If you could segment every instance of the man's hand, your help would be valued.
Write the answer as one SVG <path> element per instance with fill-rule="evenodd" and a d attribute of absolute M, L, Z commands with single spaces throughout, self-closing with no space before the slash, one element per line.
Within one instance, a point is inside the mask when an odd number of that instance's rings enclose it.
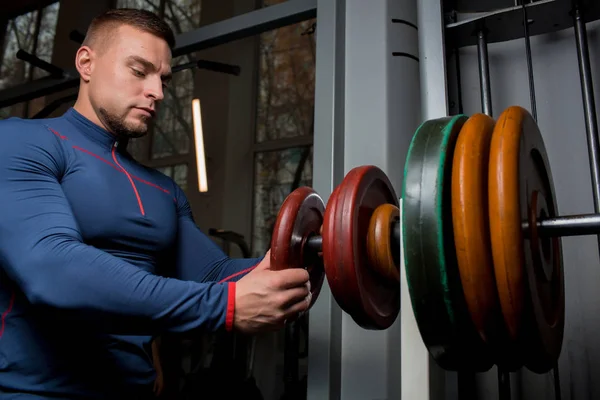
<path fill-rule="evenodd" d="M 272 270 L 270 266 L 270 249 L 263 260 L 250 272 L 236 283 L 236 293 L 234 319 L 234 329 L 246 333 L 254 333 L 277 330 L 282 328 L 287 320 L 295 319 L 301 313 L 307 310 L 311 300 L 309 274 L 305 269 L 293 268 L 277 271 Z"/>

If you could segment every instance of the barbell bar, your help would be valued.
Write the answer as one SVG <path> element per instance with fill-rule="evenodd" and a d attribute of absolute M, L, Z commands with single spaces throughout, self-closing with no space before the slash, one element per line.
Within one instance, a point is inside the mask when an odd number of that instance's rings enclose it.
<path fill-rule="evenodd" d="M 600 234 L 600 214 L 591 213 L 587 214 L 569 215 L 543 219 L 538 221 L 536 225 L 540 236 L 547 237 L 558 237 L 581 236 Z M 312 235 L 306 241 L 306 249 L 316 254 L 323 251 L 322 242 L 322 235 Z M 390 239 L 392 243 L 400 243 L 400 227 L 401 225 L 399 221 L 393 221 L 392 226 Z M 524 234 L 529 234 L 529 223 L 525 221 L 522 224 Z"/>

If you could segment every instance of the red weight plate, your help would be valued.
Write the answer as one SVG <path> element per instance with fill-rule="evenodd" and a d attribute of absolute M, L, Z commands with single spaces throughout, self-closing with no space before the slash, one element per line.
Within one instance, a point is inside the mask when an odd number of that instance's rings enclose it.
<path fill-rule="evenodd" d="M 366 329 L 387 329 L 396 319 L 399 311 L 400 283 L 384 278 L 370 266 L 367 249 L 367 235 L 372 214 L 378 206 L 389 203 L 399 207 L 398 199 L 388 178 L 382 170 L 374 166 L 361 166 L 351 170 L 339 186 L 333 204 L 326 211 L 323 228 L 323 249 L 325 272 L 334 297 L 342 309 L 350 315 L 358 325 Z"/>
<path fill-rule="evenodd" d="M 321 198 L 311 187 L 300 187 L 289 194 L 283 203 L 277 218 L 271 240 L 271 265 L 273 269 L 278 270 L 289 268 L 304 268 L 308 270 L 310 277 L 312 299 L 310 307 L 314 304 L 320 292 L 324 278 L 324 270 L 322 257 L 304 248 L 308 238 L 315 235 L 319 235 L 323 220 L 325 206 Z"/>

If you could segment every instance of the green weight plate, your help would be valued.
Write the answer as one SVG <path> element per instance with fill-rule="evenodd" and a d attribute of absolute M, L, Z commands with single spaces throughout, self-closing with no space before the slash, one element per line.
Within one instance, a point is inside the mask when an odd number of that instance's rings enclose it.
<path fill-rule="evenodd" d="M 437 364 L 445 370 L 480 372 L 489 370 L 493 364 L 490 350 L 481 339 L 470 317 L 461 285 L 454 242 L 452 221 L 451 184 L 453 154 L 456 141 L 461 128 L 467 119 L 464 115 L 428 120 L 417 129 L 409 148 L 404 171 L 402 203 L 402 225 L 404 257 L 407 281 L 413 309 L 422 339 Z"/>

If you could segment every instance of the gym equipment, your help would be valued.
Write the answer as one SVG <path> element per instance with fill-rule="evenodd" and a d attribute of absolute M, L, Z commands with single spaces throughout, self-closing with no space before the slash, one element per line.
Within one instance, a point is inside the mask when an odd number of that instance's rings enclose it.
<path fill-rule="evenodd" d="M 402 234 L 407 282 L 415 316 L 422 338 L 431 355 L 442 368 L 449 370 L 471 370 L 475 372 L 488 370 L 493 364 L 488 349 L 472 324 L 462 293 L 460 277 L 458 272 L 452 225 L 451 181 L 454 147 L 460 131 L 467 118 L 461 115 L 424 122 L 413 137 L 406 160 L 403 191 Z"/>
<path fill-rule="evenodd" d="M 536 222 L 558 216 L 551 171 L 540 132 L 533 118 L 524 108 L 510 107 L 502 113 L 494 130 L 490 150 L 489 175 L 489 206 L 491 241 L 497 287 L 504 318 L 511 340 L 522 342 L 528 368 L 535 372 L 547 372 L 552 368 L 559 356 L 562 344 L 565 311 L 564 282 L 561 245 L 558 237 L 543 237 Z M 528 235 L 523 234 L 523 220 L 529 226 Z"/>
<path fill-rule="evenodd" d="M 392 229 L 397 229 L 399 220 L 399 208 L 392 204 L 382 204 L 375 209 L 371 218 L 367 232 L 367 255 L 373 266 L 373 269 L 380 272 L 383 276 L 391 281 L 395 281 L 399 282 L 400 278 L 399 271 L 400 264 L 399 253 L 389 238 L 393 237 Z"/>
<path fill-rule="evenodd" d="M 244 236 L 239 233 L 229 230 L 220 229 L 214 228 L 209 228 L 208 232 L 209 236 L 211 236 L 220 239 L 222 243 L 221 246 L 224 252 L 229 256 L 231 252 L 231 243 L 235 244 L 239 249 L 243 258 L 248 258 L 252 255 Z"/>
<path fill-rule="evenodd" d="M 473 322 L 482 339 L 487 342 L 496 334 L 499 324 L 490 316 L 500 309 L 498 297 L 495 293 L 495 280 L 491 249 L 489 241 L 490 233 L 489 229 L 487 195 L 489 148 L 495 123 L 492 118 L 484 114 L 475 114 L 466 121 L 457 139 L 453 162 L 451 186 L 452 219 L 458 267 L 466 302 Z"/>
<path fill-rule="evenodd" d="M 558 216 L 551 171 L 540 131 L 534 118 L 523 107 L 513 106 L 506 109 L 496 121 L 484 114 L 460 115 L 425 121 L 417 130 L 411 141 L 404 170 L 402 213 L 394 190 L 385 173 L 374 165 L 353 167 L 333 191 L 326 205 L 312 188 L 297 188 L 284 201 L 273 232 L 271 261 L 275 268 L 309 268 L 314 304 L 326 276 L 335 301 L 364 329 L 388 329 L 399 313 L 399 244 L 403 249 L 407 282 L 415 316 L 423 341 L 436 362 L 446 370 L 484 372 L 495 364 L 507 372 L 525 366 L 533 372 L 542 373 L 554 368 L 561 350 L 564 326 L 564 280 L 560 237 L 600 233 L 600 215 Z"/>
<path fill-rule="evenodd" d="M 390 204 L 397 208 L 399 203 L 391 183 L 381 169 L 371 166 L 363 166 L 352 169 L 345 177 L 328 203 L 323 225 L 322 249 L 326 276 L 333 295 L 339 302 L 342 309 L 349 313 L 360 326 L 369 329 L 385 329 L 393 323 L 399 311 L 399 298 L 400 294 L 398 280 L 386 280 L 387 271 L 399 266 L 383 266 L 383 270 L 377 270 L 382 264 L 371 261 L 367 247 L 367 240 L 371 219 L 376 209 L 381 205 Z M 390 243 L 389 235 L 384 241 Z M 393 241 L 398 244 L 398 238 Z"/>
<path fill-rule="evenodd" d="M 372 217 L 379 206 L 394 207 L 398 211 L 398 199 L 386 175 L 380 169 L 373 166 L 361 166 L 350 171 L 339 186 L 334 190 L 326 207 L 320 197 L 311 188 L 300 187 L 287 196 L 281 207 L 273 232 L 271 246 L 271 262 L 274 269 L 294 267 L 306 267 L 310 273 L 311 287 L 314 305 L 326 274 L 333 295 L 340 305 L 358 324 L 366 329 L 386 329 L 395 321 L 399 310 L 399 279 L 390 281 L 386 276 L 398 274 L 399 262 L 391 266 L 381 261 L 372 262 L 367 248 L 368 236 L 380 236 L 381 219 L 381 209 L 376 213 L 376 223 L 371 224 Z M 370 252 L 379 256 L 381 252 L 398 253 L 399 233 L 398 222 L 392 227 L 386 228 L 396 239 L 385 238 L 382 249 L 375 249 Z M 386 214 L 393 220 L 394 210 Z M 319 234 L 322 226 L 323 235 Z"/>
<path fill-rule="evenodd" d="M 489 346 L 496 364 L 511 372 L 522 365 L 521 354 L 516 348 L 510 346 L 500 307 L 500 303 L 497 292 L 490 237 L 488 197 L 488 166 L 491 140 L 496 122 L 486 114 L 477 113 L 468 118 L 461 130 L 454 150 L 451 185 L 452 221 L 457 263 L 465 302 L 475 328 L 484 342 Z"/>
<path fill-rule="evenodd" d="M 323 222 L 323 216 L 325 209 L 323 201 L 310 187 L 300 187 L 288 195 L 281 207 L 274 227 L 271 245 L 271 264 L 274 269 L 278 270 L 286 268 L 305 268 L 309 271 L 312 297 L 311 308 L 318 297 L 324 278 L 323 260 L 314 253 L 303 252 L 305 241 L 310 237 L 318 235 Z"/>

